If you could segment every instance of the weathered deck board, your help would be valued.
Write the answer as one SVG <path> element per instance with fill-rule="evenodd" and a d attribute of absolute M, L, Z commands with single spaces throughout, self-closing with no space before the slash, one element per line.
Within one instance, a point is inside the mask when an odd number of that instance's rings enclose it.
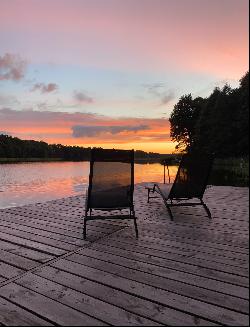
<path fill-rule="evenodd" d="M 124 273 L 123 277 L 98 269 L 93 268 L 76 263 L 66 262 L 68 260 L 60 260 L 53 264 L 53 266 L 61 270 L 65 270 L 71 273 L 75 273 L 88 279 L 98 281 L 98 282 L 115 288 L 157 303 L 168 306 L 175 309 L 214 321 L 221 324 L 246 325 L 248 321 L 247 315 L 224 308 L 220 306 L 214 305 L 195 299 L 165 290 L 156 286 L 153 286 L 129 279 Z"/>
<path fill-rule="evenodd" d="M 172 249 L 176 249 L 184 251 L 186 250 L 190 251 L 194 251 L 197 253 L 208 253 L 213 254 L 216 252 L 218 256 L 226 257 L 238 260 L 248 261 L 248 254 L 234 248 L 228 247 L 230 248 L 222 247 L 219 250 L 215 247 L 204 246 L 201 242 L 198 248 L 197 245 L 192 244 L 192 241 L 189 242 L 187 241 L 184 242 L 179 240 L 163 240 L 162 238 L 150 237 L 140 237 L 140 245 L 146 247 L 162 251 L 168 252 L 169 248 Z M 125 243 L 131 244 L 135 244 L 135 240 L 129 234 L 126 238 L 126 235 L 118 235 L 117 233 L 116 237 L 118 241 Z"/>
<path fill-rule="evenodd" d="M 248 261 L 248 255 L 245 253 L 241 253 L 237 252 L 229 251 L 214 249 L 209 248 L 201 244 L 198 248 L 189 244 L 172 240 L 166 243 L 161 243 L 161 239 L 157 237 L 158 243 L 156 244 L 153 242 L 143 242 L 143 236 L 141 236 L 140 243 L 139 245 L 135 243 L 139 247 L 145 248 L 149 248 L 155 250 L 159 253 L 164 252 L 170 252 L 190 257 L 195 255 L 203 257 L 205 256 L 207 260 L 212 260 L 217 261 L 215 260 L 227 261 L 233 265 L 237 265 L 237 264 L 241 265 Z M 120 237 L 113 240 L 112 244 L 124 244 L 125 247 L 128 244 L 133 244 L 130 237 L 130 240 Z M 103 240 L 102 243 L 107 243 L 107 240 Z"/>
<path fill-rule="evenodd" d="M 112 254 L 120 256 L 121 258 L 125 258 L 139 262 L 153 265 L 160 273 L 161 268 L 168 268 L 177 271 L 189 273 L 194 275 L 199 276 L 230 283 L 236 285 L 248 287 L 249 285 L 249 278 L 228 273 L 224 271 L 220 271 L 205 267 L 195 265 L 190 262 L 185 262 L 177 261 L 169 259 L 164 259 L 150 255 L 146 255 L 139 253 L 135 251 L 132 252 L 127 250 L 123 250 L 112 247 L 108 244 L 104 247 L 98 244 L 94 244 L 91 248 L 93 250 L 102 250 L 104 253 Z"/>
<path fill-rule="evenodd" d="M 30 309 L 28 310 L 35 314 L 37 313 L 53 324 L 65 325 L 70 326 L 103 326 L 108 325 L 99 320 L 78 311 L 68 306 L 62 304 L 38 293 L 21 286 L 14 283 L 6 285 L 1 288 L 1 296 L 10 299 L 14 304 L 19 305 L 23 308 Z"/>
<path fill-rule="evenodd" d="M 185 324 L 191 326 L 202 325 L 211 326 L 216 325 L 209 321 L 176 310 L 136 296 L 125 291 L 119 290 L 86 278 L 60 270 L 50 266 L 46 267 L 36 271 L 35 273 L 46 278 L 54 281 L 60 284 L 82 292 L 99 299 L 125 309 L 129 312 L 135 313 L 141 316 L 147 317 L 154 321 L 162 323 L 166 325 L 177 325 L 181 326 Z"/>
<path fill-rule="evenodd" d="M 84 198 L 80 196 L 0 210 L 0 325 L 142 325 L 174 325 L 203 326 L 226 325 L 247 326 L 249 309 L 248 229 L 249 225 L 248 210 L 248 188 L 212 187 L 206 191 L 205 199 L 212 213 L 213 219 L 209 221 L 202 207 L 173 208 L 175 220 L 171 222 L 161 199 L 152 199 L 152 203 L 147 204 L 144 185 L 137 185 L 135 189 L 135 205 L 139 230 L 139 240 L 135 240 L 133 222 L 114 220 L 89 222 L 87 242 L 82 239 L 82 222 Z"/>
<path fill-rule="evenodd" d="M 84 250 L 82 256 L 80 252 L 66 258 L 69 260 L 88 265 L 89 263 L 92 267 L 93 261 L 98 263 L 98 259 L 104 262 L 110 263 L 114 267 L 114 262 L 116 266 L 117 265 L 134 270 L 136 270 L 147 273 L 164 278 L 182 282 L 186 284 L 195 285 L 199 287 L 211 290 L 222 293 L 240 297 L 247 299 L 249 298 L 248 290 L 244 287 L 236 286 L 232 284 L 214 280 L 209 278 L 205 278 L 197 275 L 193 275 L 189 273 L 185 272 L 180 272 L 176 270 L 163 267 L 160 268 L 154 265 L 146 263 L 139 262 L 135 260 L 121 257 L 117 255 L 110 254 L 102 248 L 98 251 L 89 248 Z M 115 269 L 109 269 L 109 265 L 106 265 L 106 269 L 115 273 Z M 104 263 L 99 262 L 103 270 Z M 167 280 L 168 286 L 172 283 Z M 104 250 L 105 252 L 105 256 L 103 256 Z"/>
<path fill-rule="evenodd" d="M 212 282 L 208 280 L 202 285 L 197 278 L 192 280 L 190 276 L 189 280 L 186 276 L 182 276 L 181 283 L 178 279 L 178 277 L 172 278 L 166 275 L 164 277 L 147 272 L 141 268 L 142 269 L 129 268 L 101 260 L 98 260 L 92 257 L 88 257 L 75 255 L 68 258 L 82 265 L 96 269 L 109 273 L 110 272 L 115 275 L 155 287 L 161 289 L 201 300 L 206 299 L 205 302 L 207 302 L 225 306 L 231 309 L 236 309 L 245 313 L 248 313 L 248 301 L 244 300 L 248 298 L 248 289 L 237 287 L 237 292 L 233 286 L 230 289 L 230 285 L 223 285 L 229 289 L 229 290 L 221 292 L 222 285 L 218 286 L 218 291 L 214 291 L 214 286 Z M 227 295 L 229 291 L 233 296 Z M 118 259 L 116 263 L 121 263 Z M 67 266 L 66 262 L 62 263 Z M 241 299 L 235 298 L 240 296 Z"/>
<path fill-rule="evenodd" d="M 221 262 L 208 261 L 206 258 L 202 259 L 195 259 L 192 255 L 188 256 L 189 253 L 176 250 L 171 250 L 167 252 L 155 250 L 156 249 L 145 248 L 139 245 L 135 247 L 132 251 L 140 254 L 145 257 L 156 257 L 162 260 L 170 260 L 183 263 L 192 264 L 200 267 L 213 269 L 217 271 L 220 271 L 238 275 L 248 277 L 249 275 L 249 271 L 248 267 L 244 267 L 243 268 L 241 264 L 240 267 L 228 265 Z M 114 240 L 109 246 L 112 246 L 122 250 L 131 252 L 129 247 L 126 243 L 125 245 Z"/>
<path fill-rule="evenodd" d="M 41 263 L 45 262 L 52 259 L 54 257 L 53 256 L 43 252 L 36 250 L 32 249 L 28 247 L 8 242 L 1 239 L 0 244 L 0 249 L 10 253 L 13 253 L 25 258 L 40 262 Z"/>
<path fill-rule="evenodd" d="M 0 298 L 0 324 L 4 325 L 5 326 L 52 326 L 54 325 L 45 320 L 40 318 L 39 317 L 20 307 L 14 304 L 13 303 L 2 298 Z"/>
<path fill-rule="evenodd" d="M 156 325 L 154 326 L 162 325 L 153 321 L 128 312 L 125 310 L 118 307 L 94 298 L 78 291 L 71 289 L 59 284 L 49 280 L 33 274 L 29 274 L 17 281 L 17 283 L 29 289 L 40 293 L 51 299 L 55 300 L 60 303 L 67 305 L 81 312 L 91 315 L 95 312 L 95 316 L 102 321 L 104 321 L 112 325 L 119 325 L 122 320 L 125 326 L 133 326 L 138 325 L 149 326 Z"/>

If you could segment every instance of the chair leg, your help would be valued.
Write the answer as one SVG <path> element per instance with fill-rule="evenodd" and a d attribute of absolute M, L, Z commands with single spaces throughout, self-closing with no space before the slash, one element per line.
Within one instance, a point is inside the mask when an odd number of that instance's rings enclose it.
<path fill-rule="evenodd" d="M 138 239 L 138 230 L 137 221 L 136 221 L 137 219 L 135 215 L 134 207 L 131 207 L 130 210 L 130 218 L 132 218 L 133 216 L 135 230 L 136 234 L 136 238 Z"/>
<path fill-rule="evenodd" d="M 134 217 L 134 223 L 136 235 L 137 240 L 139 236 L 138 232 L 138 228 L 136 219 L 138 218 Z"/>
<path fill-rule="evenodd" d="M 201 202 L 210 220 L 211 218 L 212 220 L 212 216 L 211 213 L 209 209 L 202 199 L 201 198 Z"/>
<path fill-rule="evenodd" d="M 163 199 L 164 201 L 164 203 L 167 209 L 170 216 L 171 221 L 175 220 L 173 219 L 173 215 L 171 211 L 170 207 L 167 201 L 168 200 Z"/>
<path fill-rule="evenodd" d="M 174 220 L 172 212 L 168 204 L 166 202 L 165 204 L 167 209 L 170 216 L 171 221 L 173 221 Z"/>
<path fill-rule="evenodd" d="M 84 219 L 84 227 L 83 232 L 84 240 L 86 240 L 86 219 Z"/>
<path fill-rule="evenodd" d="M 84 240 L 86 240 L 87 234 L 87 217 L 88 211 L 85 211 L 84 223 L 83 234 Z"/>
<path fill-rule="evenodd" d="M 148 187 L 148 196 L 147 203 L 149 203 L 150 195 L 150 189 Z"/>
<path fill-rule="evenodd" d="M 147 202 L 148 204 L 150 202 L 150 198 L 156 198 L 152 196 L 153 197 L 150 197 L 150 193 L 155 193 L 156 185 L 155 183 L 153 187 L 153 188 L 148 187 L 147 190 L 148 191 Z"/>

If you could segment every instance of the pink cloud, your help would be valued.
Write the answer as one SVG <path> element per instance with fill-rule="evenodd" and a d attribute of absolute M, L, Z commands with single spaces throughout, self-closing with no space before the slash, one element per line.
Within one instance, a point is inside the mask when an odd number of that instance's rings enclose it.
<path fill-rule="evenodd" d="M 80 103 L 93 103 L 94 101 L 94 99 L 86 94 L 84 91 L 74 91 L 74 92 L 73 96 L 76 101 Z"/>
<path fill-rule="evenodd" d="M 31 91 L 35 91 L 39 90 L 42 93 L 50 93 L 55 91 L 59 88 L 57 84 L 53 83 L 46 84 L 42 83 L 36 83 L 31 90 Z"/>
<path fill-rule="evenodd" d="M 5 55 L 1 56 L 0 57 L 0 81 L 3 80 L 8 80 L 19 81 L 24 78 L 25 73 L 26 69 L 27 63 L 17 55 L 6 53 Z"/>
<path fill-rule="evenodd" d="M 115 135 L 120 134 L 124 132 L 135 132 L 135 133 L 139 131 L 149 130 L 151 128 L 147 125 L 137 125 L 133 126 L 119 125 L 110 125 L 112 126 L 104 125 L 94 125 L 90 126 L 82 125 L 74 125 L 76 126 L 72 126 L 73 137 L 79 138 L 82 137 L 95 137 L 104 134 L 109 133 L 107 134 Z"/>

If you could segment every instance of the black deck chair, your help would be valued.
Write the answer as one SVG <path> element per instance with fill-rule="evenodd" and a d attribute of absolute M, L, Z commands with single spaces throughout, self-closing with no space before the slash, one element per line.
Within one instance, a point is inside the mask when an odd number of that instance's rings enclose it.
<path fill-rule="evenodd" d="M 138 237 L 138 231 L 136 219 L 133 202 L 134 182 L 134 150 L 120 150 L 92 149 L 91 152 L 90 167 L 89 184 L 86 196 L 84 224 L 84 239 L 86 239 L 87 229 L 87 221 L 99 219 L 101 220 L 106 219 L 133 219 L 136 233 L 136 237 Z M 91 213 L 93 209 L 108 211 L 116 210 L 129 209 L 129 215 L 103 216 L 96 216 Z"/>
<path fill-rule="evenodd" d="M 211 170 L 213 161 L 213 157 L 197 154 L 187 154 L 183 156 L 179 166 L 178 171 L 173 184 L 154 184 L 153 188 L 148 188 L 148 203 L 150 198 L 154 198 L 156 196 L 151 196 L 152 193 L 156 192 L 161 195 L 164 201 L 166 207 L 170 216 L 171 220 L 173 220 L 173 215 L 170 208 L 174 206 L 191 206 L 202 205 L 205 209 L 209 218 L 212 218 L 211 214 L 209 209 L 203 200 L 203 196 L 206 189 L 208 180 Z M 192 202 L 188 201 L 194 199 L 198 199 L 200 201 Z"/>

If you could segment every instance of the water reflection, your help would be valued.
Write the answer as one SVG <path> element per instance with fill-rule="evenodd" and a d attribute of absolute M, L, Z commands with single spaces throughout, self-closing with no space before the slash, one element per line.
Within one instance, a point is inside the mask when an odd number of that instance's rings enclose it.
<path fill-rule="evenodd" d="M 89 166 L 89 162 L 53 162 L 51 163 L 32 163 L 10 164 L 0 165 L 0 208 L 4 208 L 8 207 L 47 201 L 50 200 L 84 193 L 88 183 Z M 163 166 L 159 164 L 155 163 L 153 164 L 135 164 L 135 183 L 146 182 L 163 182 Z M 173 166 L 169 168 L 172 178 L 175 176 L 177 168 Z"/>

